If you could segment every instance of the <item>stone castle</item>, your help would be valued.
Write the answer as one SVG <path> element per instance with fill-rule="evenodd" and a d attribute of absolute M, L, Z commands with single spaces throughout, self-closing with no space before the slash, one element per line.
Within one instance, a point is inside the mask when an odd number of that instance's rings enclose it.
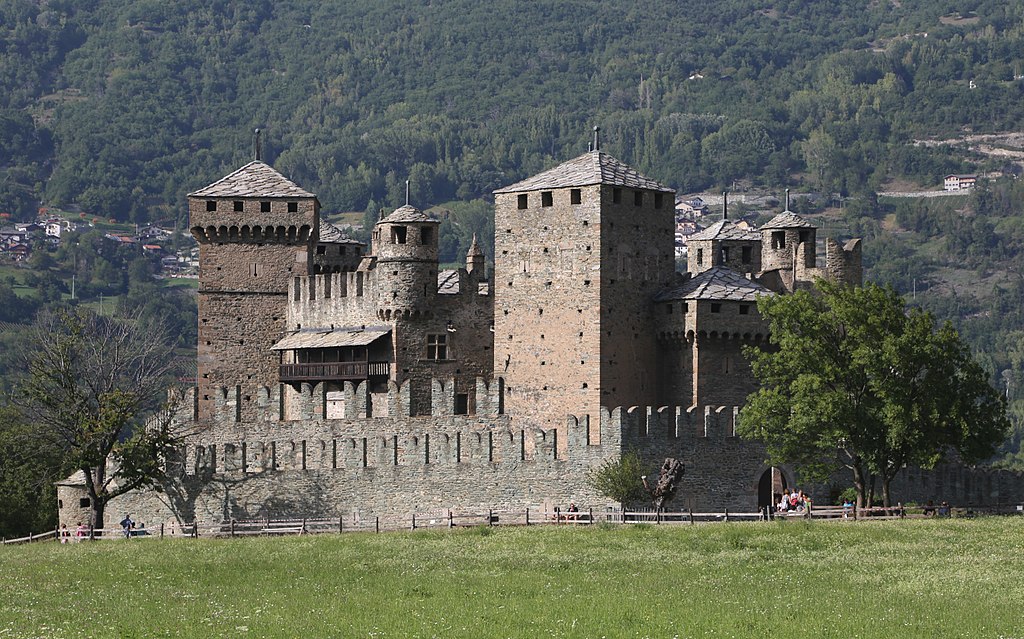
<path fill-rule="evenodd" d="M 126 494 L 111 505 L 147 522 L 219 522 L 232 518 L 396 515 L 443 509 L 544 509 L 573 502 L 602 508 L 610 504 L 586 480 L 591 468 L 634 449 L 655 469 L 666 456 L 678 458 L 686 469 L 674 508 L 753 511 L 797 480 L 791 468 L 769 469 L 763 445 L 735 437 L 736 414 L 756 385 L 741 348 L 766 342 L 766 323 L 758 316 L 757 297 L 793 292 L 820 277 L 857 284 L 861 277 L 860 243 L 825 240 L 821 266 L 815 225 L 787 210 L 756 231 L 742 229 L 726 219 L 689 238 L 688 273 L 676 273 L 674 258 L 674 193 L 594 146 L 594 150 L 495 193 L 494 272 L 485 273 L 485 257 L 474 240 L 463 269 L 441 270 L 438 261 L 439 222 L 407 203 L 375 224 L 369 249 L 321 219 L 318 199 L 258 159 L 188 197 L 191 231 L 200 246 L 198 377 L 182 427 L 187 434 L 172 478 L 155 490 Z M 892 485 L 897 494 L 987 503 L 1021 492 L 1017 480 L 953 466 L 928 473 L 908 472 Z M 71 479 L 58 485 L 61 522 L 81 520 L 89 501 Z"/>

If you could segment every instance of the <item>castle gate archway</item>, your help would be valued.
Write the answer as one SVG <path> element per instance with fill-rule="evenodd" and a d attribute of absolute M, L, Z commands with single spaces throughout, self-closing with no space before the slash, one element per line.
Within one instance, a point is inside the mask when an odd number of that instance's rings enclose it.
<path fill-rule="evenodd" d="M 760 477 L 758 484 L 758 509 L 762 510 L 767 506 L 775 507 L 778 503 L 783 492 L 788 489 L 788 483 L 782 469 L 773 466 L 765 470 Z"/>

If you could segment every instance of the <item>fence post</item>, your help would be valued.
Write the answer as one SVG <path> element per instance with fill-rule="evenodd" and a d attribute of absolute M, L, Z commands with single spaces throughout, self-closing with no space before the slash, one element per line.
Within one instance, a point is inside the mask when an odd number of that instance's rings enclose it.
<path fill-rule="evenodd" d="M 593 512 L 593 508 L 591 505 L 588 510 L 588 521 L 589 525 L 594 523 Z"/>
<path fill-rule="evenodd" d="M 453 514 L 451 509 L 448 509 L 448 526 L 449 528 L 453 528 Z"/>
<path fill-rule="evenodd" d="M 412 514 L 411 521 L 412 521 L 411 525 L 411 529 L 414 530 L 416 529 L 416 519 L 414 511 Z"/>
<path fill-rule="evenodd" d="M 529 509 L 527 506 L 525 513 L 525 525 L 528 526 L 530 525 L 529 513 Z"/>
<path fill-rule="evenodd" d="M 160 526 L 160 538 L 163 539 L 164 537 L 164 523 L 161 523 Z"/>
<path fill-rule="evenodd" d="M 689 522 L 692 526 L 695 523 L 693 514 L 692 509 L 688 511 Z"/>
<path fill-rule="evenodd" d="M 380 532 L 379 521 L 379 516 L 375 516 L 375 532 L 378 533 Z"/>
<path fill-rule="evenodd" d="M 905 517 L 905 510 L 903 506 L 902 502 L 898 502 L 899 513 L 900 519 L 904 519 Z"/>
<path fill-rule="evenodd" d="M 852 517 L 855 522 L 857 519 L 857 504 L 855 503 L 853 504 L 852 513 Z"/>
<path fill-rule="evenodd" d="M 95 530 L 94 523 L 90 523 L 89 540 L 94 542 L 95 538 Z"/>
<path fill-rule="evenodd" d="M 492 526 L 493 524 L 493 509 L 489 509 L 488 512 L 488 526 Z"/>
<path fill-rule="evenodd" d="M 724 514 L 724 521 L 727 522 L 729 521 L 729 516 L 728 511 L 729 510 L 725 509 Z"/>
<path fill-rule="evenodd" d="M 304 516 L 302 520 L 302 525 L 300 534 L 307 534 L 306 525 L 307 520 Z"/>
<path fill-rule="evenodd" d="M 194 539 L 198 539 L 199 535 L 198 530 L 198 526 L 197 521 L 194 520 L 193 525 L 193 537 Z"/>
<path fill-rule="evenodd" d="M 230 533 L 231 537 L 235 537 L 235 520 L 233 517 L 230 521 Z"/>
<path fill-rule="evenodd" d="M 339 516 L 339 534 L 343 534 L 343 516 Z"/>

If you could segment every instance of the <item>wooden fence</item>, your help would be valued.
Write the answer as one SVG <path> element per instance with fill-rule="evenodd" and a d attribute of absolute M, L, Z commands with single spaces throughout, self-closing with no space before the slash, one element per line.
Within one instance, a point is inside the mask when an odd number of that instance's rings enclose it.
<path fill-rule="evenodd" d="M 218 524 L 204 525 L 198 523 L 162 524 L 157 529 L 135 528 L 126 536 L 122 528 L 68 530 L 62 535 L 60 529 L 13 539 L 3 539 L 2 544 L 15 544 L 49 540 L 70 543 L 94 540 L 188 538 L 211 537 L 233 537 L 387 531 L 490 526 L 583 525 L 603 524 L 614 525 L 646 524 L 673 525 L 738 521 L 770 521 L 787 520 L 854 521 L 917 518 L 936 516 L 970 517 L 977 512 L 997 512 L 986 509 L 951 508 L 945 513 L 922 514 L 921 508 L 911 509 L 898 505 L 894 507 L 861 508 L 838 506 L 821 506 L 795 512 L 776 511 L 767 509 L 755 512 L 709 512 L 641 510 L 631 511 L 589 508 L 575 511 L 530 509 L 519 511 L 490 509 L 469 511 L 445 510 L 414 513 L 405 516 L 361 517 L 352 515 L 335 518 L 314 518 L 225 520 Z"/>

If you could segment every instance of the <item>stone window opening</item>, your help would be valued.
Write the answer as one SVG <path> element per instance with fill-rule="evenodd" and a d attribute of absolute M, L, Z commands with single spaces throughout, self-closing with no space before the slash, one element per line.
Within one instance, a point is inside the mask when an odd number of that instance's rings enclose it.
<path fill-rule="evenodd" d="M 446 334 L 433 334 L 427 336 L 427 359 L 438 361 L 448 359 L 448 346 Z"/>
<path fill-rule="evenodd" d="M 581 204 L 581 189 L 570 189 L 570 200 L 571 204 Z"/>
<path fill-rule="evenodd" d="M 612 197 L 613 203 L 617 204 L 621 203 L 622 199 L 622 188 L 613 188 Z"/>
<path fill-rule="evenodd" d="M 86 497 L 79 499 L 79 504 L 80 508 L 89 508 L 91 504 L 90 498 Z"/>
<path fill-rule="evenodd" d="M 528 208 L 528 194 L 519 194 L 517 198 L 517 208 L 521 210 Z"/>
<path fill-rule="evenodd" d="M 721 303 L 712 303 L 711 306 L 711 313 L 720 313 L 721 311 Z"/>
<path fill-rule="evenodd" d="M 654 194 L 654 208 L 659 209 L 663 208 L 664 202 L 664 194 L 659 192 Z"/>
<path fill-rule="evenodd" d="M 541 203 L 542 207 L 549 207 L 553 206 L 553 195 L 551 191 L 541 192 L 541 197 L 542 201 Z"/>
<path fill-rule="evenodd" d="M 732 369 L 732 357 L 727 356 L 722 359 L 722 372 L 726 374 L 730 373 Z"/>
<path fill-rule="evenodd" d="M 784 249 L 786 245 L 785 238 L 785 231 L 773 231 L 771 236 L 772 248 L 775 249 Z"/>
<path fill-rule="evenodd" d="M 810 232 L 806 230 L 800 230 L 799 233 L 799 243 L 805 243 L 809 240 Z"/>
<path fill-rule="evenodd" d="M 326 248 L 328 248 L 324 245 L 318 245 L 316 249 L 316 254 L 319 255 L 326 255 Z"/>
<path fill-rule="evenodd" d="M 742 315 L 748 315 L 749 313 L 749 305 L 743 304 L 742 303 L 739 307 L 739 314 Z"/>
<path fill-rule="evenodd" d="M 720 250 L 720 262 L 723 264 L 727 264 L 729 261 L 729 247 L 722 247 Z"/>
<path fill-rule="evenodd" d="M 271 202 L 269 201 L 261 201 L 260 204 L 260 210 L 265 213 L 271 211 Z"/>
<path fill-rule="evenodd" d="M 749 246 L 744 246 L 741 250 L 741 260 L 743 264 L 750 264 L 752 260 L 752 248 Z"/>
<path fill-rule="evenodd" d="M 702 248 L 698 248 L 696 254 L 696 262 L 697 266 L 702 266 L 703 264 L 703 250 Z"/>
<path fill-rule="evenodd" d="M 237 201 L 233 201 L 233 211 L 236 212 L 242 212 L 244 209 L 244 203 L 243 201 L 239 201 L 235 200 Z"/>
<path fill-rule="evenodd" d="M 407 244 L 407 228 L 404 226 L 395 226 L 391 228 L 391 244 Z"/>
<path fill-rule="evenodd" d="M 590 286 L 591 284 L 591 280 L 584 280 L 584 286 Z"/>
<path fill-rule="evenodd" d="M 539 308 L 538 311 L 539 309 L 539 315 L 543 315 L 543 308 Z"/>
<path fill-rule="evenodd" d="M 287 212 L 290 213 L 297 213 L 298 211 L 298 203 L 296 202 L 288 202 L 287 205 Z"/>
<path fill-rule="evenodd" d="M 457 393 L 455 397 L 454 415 L 465 415 L 469 414 L 469 410 L 468 393 Z"/>
<path fill-rule="evenodd" d="M 673 309 L 672 304 L 667 304 L 665 308 L 666 308 L 666 314 L 670 315 L 673 314 Z"/>
<path fill-rule="evenodd" d="M 421 230 L 420 237 L 421 245 L 426 246 L 430 246 L 433 242 L 433 229 L 429 227 L 422 227 Z"/>
<path fill-rule="evenodd" d="M 587 389 L 588 387 L 588 383 L 584 382 L 582 385 L 582 389 Z"/>
<path fill-rule="evenodd" d="M 643 205 L 643 191 L 634 191 L 634 206 L 639 207 Z"/>
<path fill-rule="evenodd" d="M 207 200 L 206 203 L 206 211 L 210 212 L 211 211 L 216 211 L 217 209 L 217 201 L 215 200 Z"/>

